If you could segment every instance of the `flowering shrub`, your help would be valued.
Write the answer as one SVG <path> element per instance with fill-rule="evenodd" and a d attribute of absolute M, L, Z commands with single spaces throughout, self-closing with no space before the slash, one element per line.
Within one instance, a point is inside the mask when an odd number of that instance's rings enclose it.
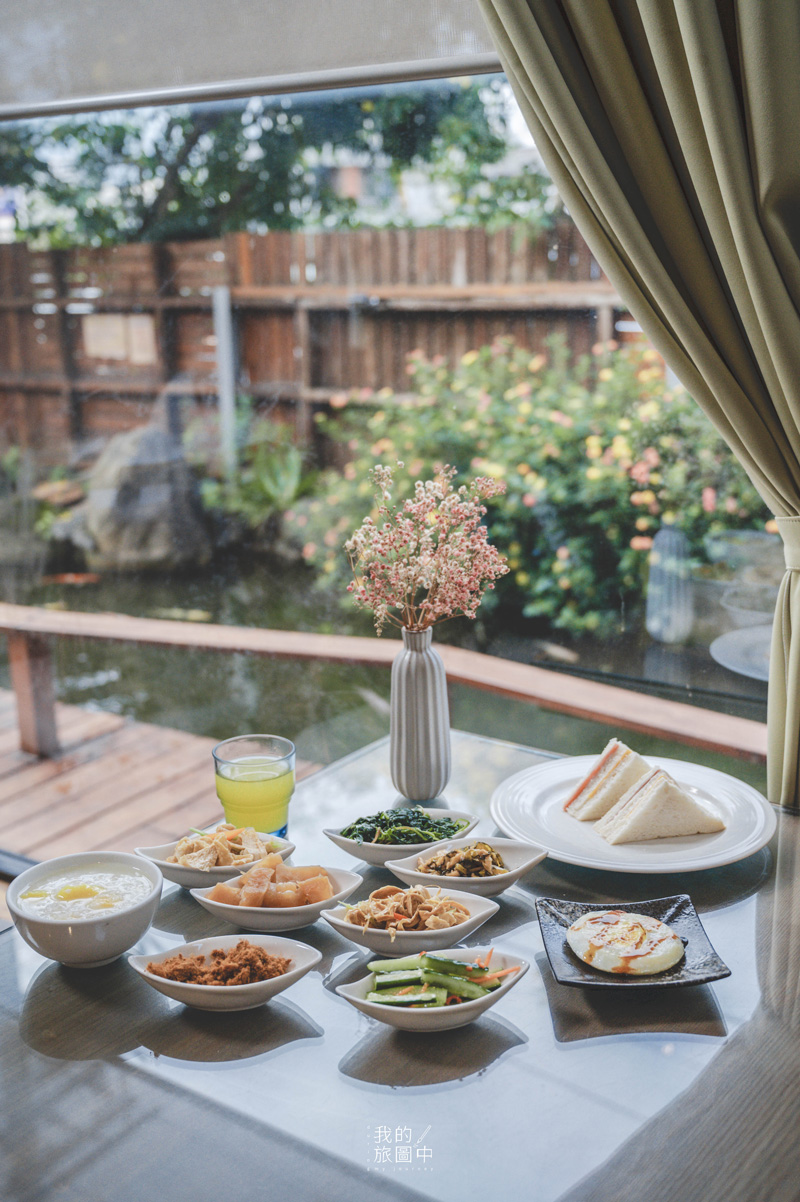
<path fill-rule="evenodd" d="M 324 433 L 344 446 L 350 458 L 342 472 L 323 472 L 315 498 L 287 514 L 287 530 L 303 544 L 303 554 L 328 581 L 345 572 L 344 535 L 359 519 L 371 490 L 367 472 L 376 460 L 404 459 L 410 482 L 434 474 L 449 462 L 462 482 L 476 473 L 505 484 L 505 494 L 492 498 L 487 519 L 492 539 L 506 556 L 510 570 L 492 595 L 492 602 L 575 633 L 618 629 L 623 608 L 641 603 L 645 589 L 649 547 L 662 524 L 684 531 L 696 561 L 704 561 L 703 537 L 729 528 L 763 528 L 769 514 L 739 464 L 694 401 L 681 389 L 668 389 L 659 355 L 645 347 L 602 344 L 571 366 L 564 344 L 550 343 L 547 352 L 533 355 L 503 337 L 491 345 L 468 352 L 454 368 L 417 350 L 408 359 L 412 398 L 400 399 L 391 392 L 335 396 L 332 415 L 320 418 Z"/>
<path fill-rule="evenodd" d="M 503 559 L 488 540 L 486 528 L 480 523 L 487 512 L 480 499 L 498 496 L 506 490 L 503 484 L 489 478 L 479 478 L 454 490 L 451 483 L 457 469 L 446 467 L 436 479 L 415 482 L 414 494 L 399 506 L 392 506 L 393 470 L 379 465 L 369 473 L 376 488 L 377 519 L 368 515 L 345 545 L 355 579 L 348 586 L 357 606 L 372 610 L 379 636 L 386 622 L 419 631 L 461 614 L 473 619 L 486 589 L 494 589 L 494 580 L 509 571 Z"/>

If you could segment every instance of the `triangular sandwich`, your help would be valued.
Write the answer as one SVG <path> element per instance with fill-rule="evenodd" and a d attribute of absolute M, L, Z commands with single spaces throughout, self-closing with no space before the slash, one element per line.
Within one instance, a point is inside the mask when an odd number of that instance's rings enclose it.
<path fill-rule="evenodd" d="M 615 805 L 628 789 L 649 771 L 649 766 L 645 760 L 616 738 L 612 738 L 586 776 L 577 786 L 564 805 L 564 811 L 582 821 L 591 821 L 601 818 Z"/>
<path fill-rule="evenodd" d="M 726 828 L 717 814 L 683 789 L 661 768 L 655 767 L 639 780 L 597 824 L 595 829 L 611 844 L 717 832 Z"/>

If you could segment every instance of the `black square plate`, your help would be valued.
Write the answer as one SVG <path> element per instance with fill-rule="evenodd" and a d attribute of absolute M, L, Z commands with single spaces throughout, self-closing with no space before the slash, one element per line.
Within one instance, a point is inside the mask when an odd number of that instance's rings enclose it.
<path fill-rule="evenodd" d="M 731 971 L 713 949 L 689 896 L 678 895 L 665 898 L 627 903 L 594 904 L 549 898 L 536 899 L 536 907 L 545 948 L 553 974 L 558 982 L 565 985 L 618 988 L 669 987 L 703 984 L 729 976 Z M 658 974 L 637 976 L 607 973 L 586 964 L 575 955 L 565 939 L 566 929 L 583 914 L 611 909 L 644 914 L 660 920 L 672 928 L 685 943 L 685 957 L 671 968 Z"/>

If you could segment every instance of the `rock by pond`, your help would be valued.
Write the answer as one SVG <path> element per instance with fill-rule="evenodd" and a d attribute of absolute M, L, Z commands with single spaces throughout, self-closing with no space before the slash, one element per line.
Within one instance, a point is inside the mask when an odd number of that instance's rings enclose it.
<path fill-rule="evenodd" d="M 86 482 L 87 499 L 55 524 L 53 537 L 67 539 L 84 550 L 87 564 L 91 569 L 132 571 L 207 563 L 212 551 L 196 492 L 196 485 L 177 438 L 154 423 L 113 437 L 99 456 Z"/>

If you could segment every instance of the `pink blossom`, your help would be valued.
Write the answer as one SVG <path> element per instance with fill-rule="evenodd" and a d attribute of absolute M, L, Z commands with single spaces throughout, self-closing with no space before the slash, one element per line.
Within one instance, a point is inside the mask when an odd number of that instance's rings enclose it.
<path fill-rule="evenodd" d="M 648 536 L 638 535 L 631 538 L 629 546 L 635 550 L 650 550 L 653 544 L 653 538 Z"/>
<path fill-rule="evenodd" d="M 646 462 L 640 460 L 634 464 L 630 470 L 631 477 L 640 485 L 645 486 L 649 482 L 650 476 L 650 471 Z"/>
<path fill-rule="evenodd" d="M 709 513 L 714 512 L 716 505 L 716 490 L 708 485 L 702 491 L 702 507 L 705 512 Z"/>
<path fill-rule="evenodd" d="M 522 501 L 525 506 L 531 508 L 535 506 L 537 502 L 537 499 L 535 495 L 531 493 L 525 493 L 522 498 Z"/>
<path fill-rule="evenodd" d="M 484 591 L 509 570 L 503 556 L 488 542 L 487 531 L 481 522 L 487 510 L 481 502 L 505 491 L 505 485 L 488 477 L 480 477 L 454 490 L 452 482 L 457 469 L 446 466 L 436 479 L 416 482 L 413 496 L 400 505 L 392 504 L 393 469 L 378 465 L 370 473 L 376 488 L 376 518 L 367 517 L 345 545 L 355 578 L 349 588 L 357 606 L 372 610 L 379 635 L 387 621 L 418 631 L 460 614 L 474 619 Z"/>

